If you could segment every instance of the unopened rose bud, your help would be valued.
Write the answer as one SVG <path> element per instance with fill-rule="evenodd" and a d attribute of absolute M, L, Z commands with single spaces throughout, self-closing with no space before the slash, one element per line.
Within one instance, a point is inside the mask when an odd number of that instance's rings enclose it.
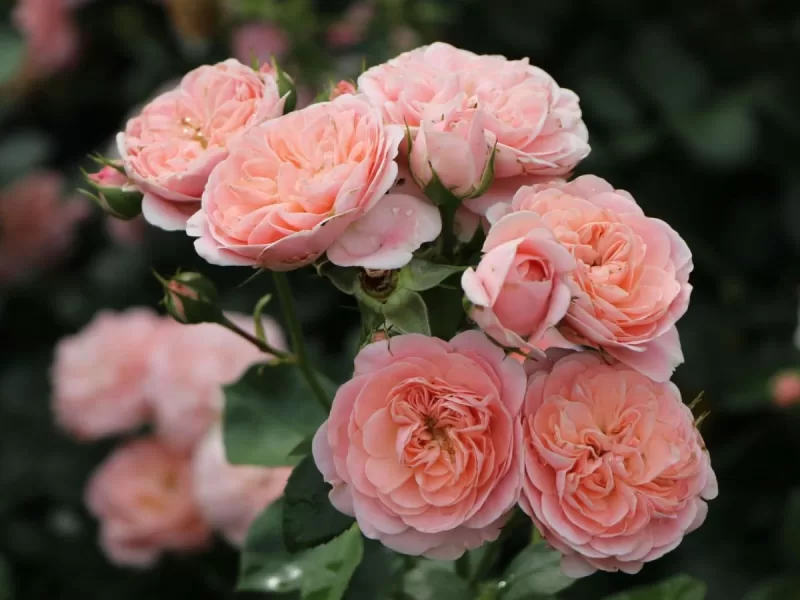
<path fill-rule="evenodd" d="M 143 195 L 129 180 L 122 170 L 121 166 L 108 164 L 95 173 L 84 173 L 86 180 L 96 190 L 95 194 L 85 191 L 81 193 L 91 198 L 107 213 L 119 219 L 130 220 L 140 215 Z"/>
<path fill-rule="evenodd" d="M 493 176 L 493 151 L 485 133 L 483 113 L 479 110 L 456 111 L 439 121 L 423 121 L 413 141 L 410 159 L 412 174 L 419 185 L 424 188 L 428 186 L 436 176 L 444 187 L 459 199 L 475 198 L 483 194 L 492 182 Z"/>
<path fill-rule="evenodd" d="M 218 323 L 223 319 L 223 313 L 219 306 L 219 295 L 214 285 L 200 273 L 186 272 L 178 274 L 169 281 L 160 280 L 165 290 L 164 303 L 167 311 L 173 318 L 182 323 L 191 324 L 211 322 Z"/>
<path fill-rule="evenodd" d="M 356 88 L 354 84 L 349 81 L 343 80 L 331 87 L 330 96 L 330 101 L 340 96 L 345 95 L 354 95 L 356 92 Z"/>

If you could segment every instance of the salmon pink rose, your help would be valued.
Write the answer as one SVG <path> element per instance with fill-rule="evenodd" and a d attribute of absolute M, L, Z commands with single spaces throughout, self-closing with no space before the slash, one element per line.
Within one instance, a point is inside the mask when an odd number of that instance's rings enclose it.
<path fill-rule="evenodd" d="M 356 357 L 354 377 L 338 389 L 328 421 L 320 427 L 313 441 L 313 456 L 325 480 L 333 485 L 329 498 L 339 511 L 355 516 L 363 534 L 401 553 L 450 560 L 497 537 L 519 497 L 522 473 L 520 409 L 525 387 L 525 371 L 478 331 L 468 331 L 447 342 L 417 334 L 401 335 L 365 346 Z"/>
<path fill-rule="evenodd" d="M 352 224 L 375 207 L 394 183 L 398 172 L 396 159 L 403 132 L 401 127 L 383 125 L 377 111 L 361 96 L 343 95 L 329 102 L 318 103 L 253 128 L 232 146 L 230 156 L 213 172 L 203 197 L 202 210 L 192 217 L 187 233 L 199 238 L 195 243 L 197 253 L 213 264 L 255 266 L 279 271 L 295 269 L 311 263 L 331 247 Z M 348 237 L 349 253 L 365 259 L 382 248 L 368 232 L 357 231 Z M 392 240 L 394 249 L 416 250 L 417 239 Z M 416 205 L 406 207 L 401 200 L 394 209 L 418 211 Z"/>
<path fill-rule="evenodd" d="M 280 96 L 273 72 L 268 67 L 257 72 L 232 58 L 216 65 L 202 66 L 188 73 L 176 88 L 160 95 L 145 106 L 139 115 L 129 120 L 124 131 L 117 136 L 118 149 L 127 173 L 144 194 L 142 212 L 149 223 L 166 230 L 184 230 L 187 219 L 199 209 L 200 200 L 211 172 L 227 155 L 230 144 L 252 125 L 282 115 L 285 98 Z"/>
<path fill-rule="evenodd" d="M 57 421 L 62 428 L 80 440 L 92 440 L 129 431 L 143 425 L 151 414 L 145 387 L 150 354 L 159 344 L 163 323 L 154 313 L 146 309 L 136 308 L 121 313 L 101 312 L 78 334 L 62 339 L 55 348 L 55 359 L 51 374 L 53 393 L 53 409 Z"/>
<path fill-rule="evenodd" d="M 637 573 L 645 562 L 655 560 L 677 547 L 685 535 L 701 525 L 708 511 L 706 501 L 717 496 L 717 482 L 708 455 L 689 408 L 682 403 L 679 390 L 671 383 L 656 383 L 620 362 L 609 366 L 596 352 L 571 353 L 550 366 L 546 360 L 530 377 L 523 412 L 525 474 L 521 505 L 548 542 L 563 554 L 562 568 L 569 576 L 582 577 L 598 570 Z"/>
<path fill-rule="evenodd" d="M 386 63 L 369 69 L 358 78 L 359 88 L 381 112 L 386 122 L 408 126 L 414 136 L 424 122 L 438 123 L 444 116 L 460 111 L 467 131 L 472 120 L 483 114 L 486 118 L 482 126 L 489 144 L 497 143 L 495 176 L 499 178 L 523 175 L 548 176 L 568 174 L 589 152 L 588 137 L 576 94 L 560 87 L 546 72 L 529 64 L 528 59 L 509 60 L 501 56 L 477 55 L 443 43 L 435 43 L 402 54 Z"/>
<path fill-rule="evenodd" d="M 515 195 L 510 206 L 500 204 L 489 210 L 489 220 L 494 221 L 509 211 L 532 211 L 539 214 L 561 243 L 568 248 L 578 263 L 570 278 L 573 300 L 560 331 L 573 343 L 596 347 L 657 381 L 667 381 L 675 367 L 684 361 L 675 322 L 687 311 L 692 288 L 688 280 L 693 267 L 691 252 L 679 235 L 664 221 L 647 217 L 627 192 L 615 189 L 601 178 L 586 175 L 569 182 L 558 181 L 521 188 Z"/>
<path fill-rule="evenodd" d="M 211 541 L 211 530 L 203 518 L 193 497 L 191 465 L 188 457 L 173 451 L 156 440 L 147 438 L 134 441 L 119 447 L 96 471 L 89 482 L 86 493 L 86 503 L 91 513 L 100 520 L 100 540 L 102 549 L 114 564 L 136 567 L 152 566 L 164 551 L 186 552 L 206 549 Z"/>
<path fill-rule="evenodd" d="M 193 458 L 193 479 L 195 496 L 202 512 L 210 524 L 221 532 L 231 544 L 241 547 L 245 541 L 249 527 L 262 511 L 283 495 L 291 471 L 290 467 L 267 468 L 251 466 L 232 465 L 226 459 L 222 433 L 219 427 L 213 427 L 198 447 Z"/>
<path fill-rule="evenodd" d="M 477 268 L 468 268 L 461 278 L 466 297 L 473 305 L 469 315 L 487 334 L 503 346 L 532 350 L 550 328 L 556 326 L 566 314 L 572 299 L 566 277 L 575 269 L 575 261 L 568 250 L 560 244 L 538 215 L 532 212 L 518 212 L 507 215 L 491 227 L 483 247 L 483 255 Z"/>

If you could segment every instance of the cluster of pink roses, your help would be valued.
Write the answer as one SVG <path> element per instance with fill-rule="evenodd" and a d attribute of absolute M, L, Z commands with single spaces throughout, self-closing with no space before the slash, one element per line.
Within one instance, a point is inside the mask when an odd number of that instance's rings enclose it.
<path fill-rule="evenodd" d="M 451 559 L 498 536 L 513 507 L 520 504 L 549 543 L 564 554 L 563 569 L 579 577 L 597 569 L 633 572 L 677 546 L 685 534 L 701 524 L 717 485 L 703 441 L 670 376 L 683 359 L 676 324 L 689 305 L 692 258 L 687 245 L 667 223 L 646 216 L 630 194 L 593 175 L 567 179 L 590 150 L 577 96 L 525 60 L 479 55 L 438 43 L 408 52 L 361 74 L 357 87 L 336 86 L 332 99 L 286 114 L 285 75 L 269 67 L 256 71 L 235 61 L 201 67 L 130 120 L 118 141 L 125 171 L 144 194 L 143 213 L 152 224 L 168 229 L 187 229 L 199 254 L 211 263 L 286 271 L 309 265 L 324 256 L 332 264 L 381 272 L 405 268 L 419 249 L 437 251 L 455 237 L 458 248 L 468 248 L 485 233 L 481 256 L 464 271 L 461 282 L 471 320 L 479 327 L 446 341 L 417 334 L 398 335 L 366 346 L 356 360 L 354 378 L 338 390 L 329 419 L 314 437 L 314 459 L 332 488 L 331 500 L 340 511 L 355 516 L 363 533 L 400 552 Z"/>
<path fill-rule="evenodd" d="M 130 432 L 151 424 L 154 432 L 125 442 L 100 466 L 87 487 L 86 500 L 91 512 L 101 520 L 101 543 L 109 558 L 120 565 L 144 566 L 154 563 L 163 551 L 186 551 L 204 548 L 210 542 L 212 529 L 217 529 L 233 544 L 242 545 L 251 521 L 283 492 L 291 469 L 232 466 L 226 461 L 219 424 L 223 399 L 222 386 L 236 380 L 250 365 L 265 359 L 254 346 L 217 324 L 182 326 L 144 309 L 131 309 L 123 313 L 101 312 L 83 331 L 58 343 L 52 374 L 54 415 L 62 428 L 77 439 L 87 441 Z M 275 323 L 265 318 L 266 337 L 276 347 L 284 347 L 283 334 Z M 242 327 L 248 327 L 248 318 L 231 315 Z"/>

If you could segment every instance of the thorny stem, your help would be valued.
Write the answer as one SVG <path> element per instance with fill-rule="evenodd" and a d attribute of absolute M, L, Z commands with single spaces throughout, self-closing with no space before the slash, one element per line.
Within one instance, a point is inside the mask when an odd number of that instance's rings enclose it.
<path fill-rule="evenodd" d="M 257 346 L 262 351 L 266 353 L 271 354 L 280 360 L 281 362 L 290 364 L 297 363 L 297 357 L 290 353 L 275 348 L 265 341 L 262 340 L 241 328 L 235 323 L 226 317 L 223 317 L 220 323 L 228 329 Z"/>

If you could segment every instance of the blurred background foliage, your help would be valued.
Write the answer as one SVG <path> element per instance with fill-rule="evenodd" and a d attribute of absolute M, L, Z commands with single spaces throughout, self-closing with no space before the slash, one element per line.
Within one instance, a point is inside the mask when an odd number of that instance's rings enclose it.
<path fill-rule="evenodd" d="M 0 0 L 0 192 L 20 176 L 44 166 L 65 173 L 68 191 L 77 186 L 88 152 L 109 149 L 127 114 L 163 85 L 196 65 L 226 58 L 239 25 L 265 21 L 285 33 L 286 45 L 280 62 L 311 98 L 333 80 L 358 76 L 363 60 L 372 65 L 420 43 L 441 39 L 477 52 L 526 57 L 580 95 L 593 149 L 579 171 L 595 173 L 632 192 L 648 213 L 666 220 L 687 239 L 695 258 L 693 305 L 679 325 L 686 361 L 675 377 L 687 401 L 704 391 L 704 407 L 712 412 L 702 426 L 721 489 L 705 525 L 665 558 L 647 565 L 639 576 L 597 574 L 563 593 L 565 599 L 588 600 L 683 572 L 705 581 L 710 600 L 779 600 L 800 598 L 800 584 L 790 578 L 800 567 L 800 408 L 778 408 L 771 402 L 768 381 L 777 370 L 800 366 L 791 338 L 797 325 L 800 246 L 800 91 L 800 5 L 794 0 L 709 0 L 648 3 L 635 0 L 379 0 L 355 5 L 347 0 L 113 0 L 74 2 L 73 14 L 80 31 L 80 55 L 75 66 L 43 77 L 25 70 L 26 45 L 10 18 L 13 1 Z M 54 342 L 82 327 L 99 309 L 157 304 L 160 289 L 149 268 L 168 275 L 180 267 L 200 269 L 224 287 L 226 308 L 247 311 L 270 286 L 268 277 L 240 286 L 248 273 L 209 267 L 194 255 L 189 238 L 148 229 L 141 241 L 120 241 L 97 212 L 82 223 L 76 246 L 58 267 L 21 282 L 5 282 L 0 290 L 0 583 L 0 600 L 10 598 L 12 584 L 18 600 L 199 599 L 232 597 L 237 554 L 220 543 L 212 553 L 192 558 L 166 558 L 156 570 L 139 573 L 110 567 L 96 546 L 96 528 L 82 505 L 83 483 L 110 445 L 76 446 L 51 425 L 47 377 Z M 340 381 L 349 375 L 357 317 L 347 298 L 306 272 L 293 274 L 301 318 L 326 371 Z"/>

